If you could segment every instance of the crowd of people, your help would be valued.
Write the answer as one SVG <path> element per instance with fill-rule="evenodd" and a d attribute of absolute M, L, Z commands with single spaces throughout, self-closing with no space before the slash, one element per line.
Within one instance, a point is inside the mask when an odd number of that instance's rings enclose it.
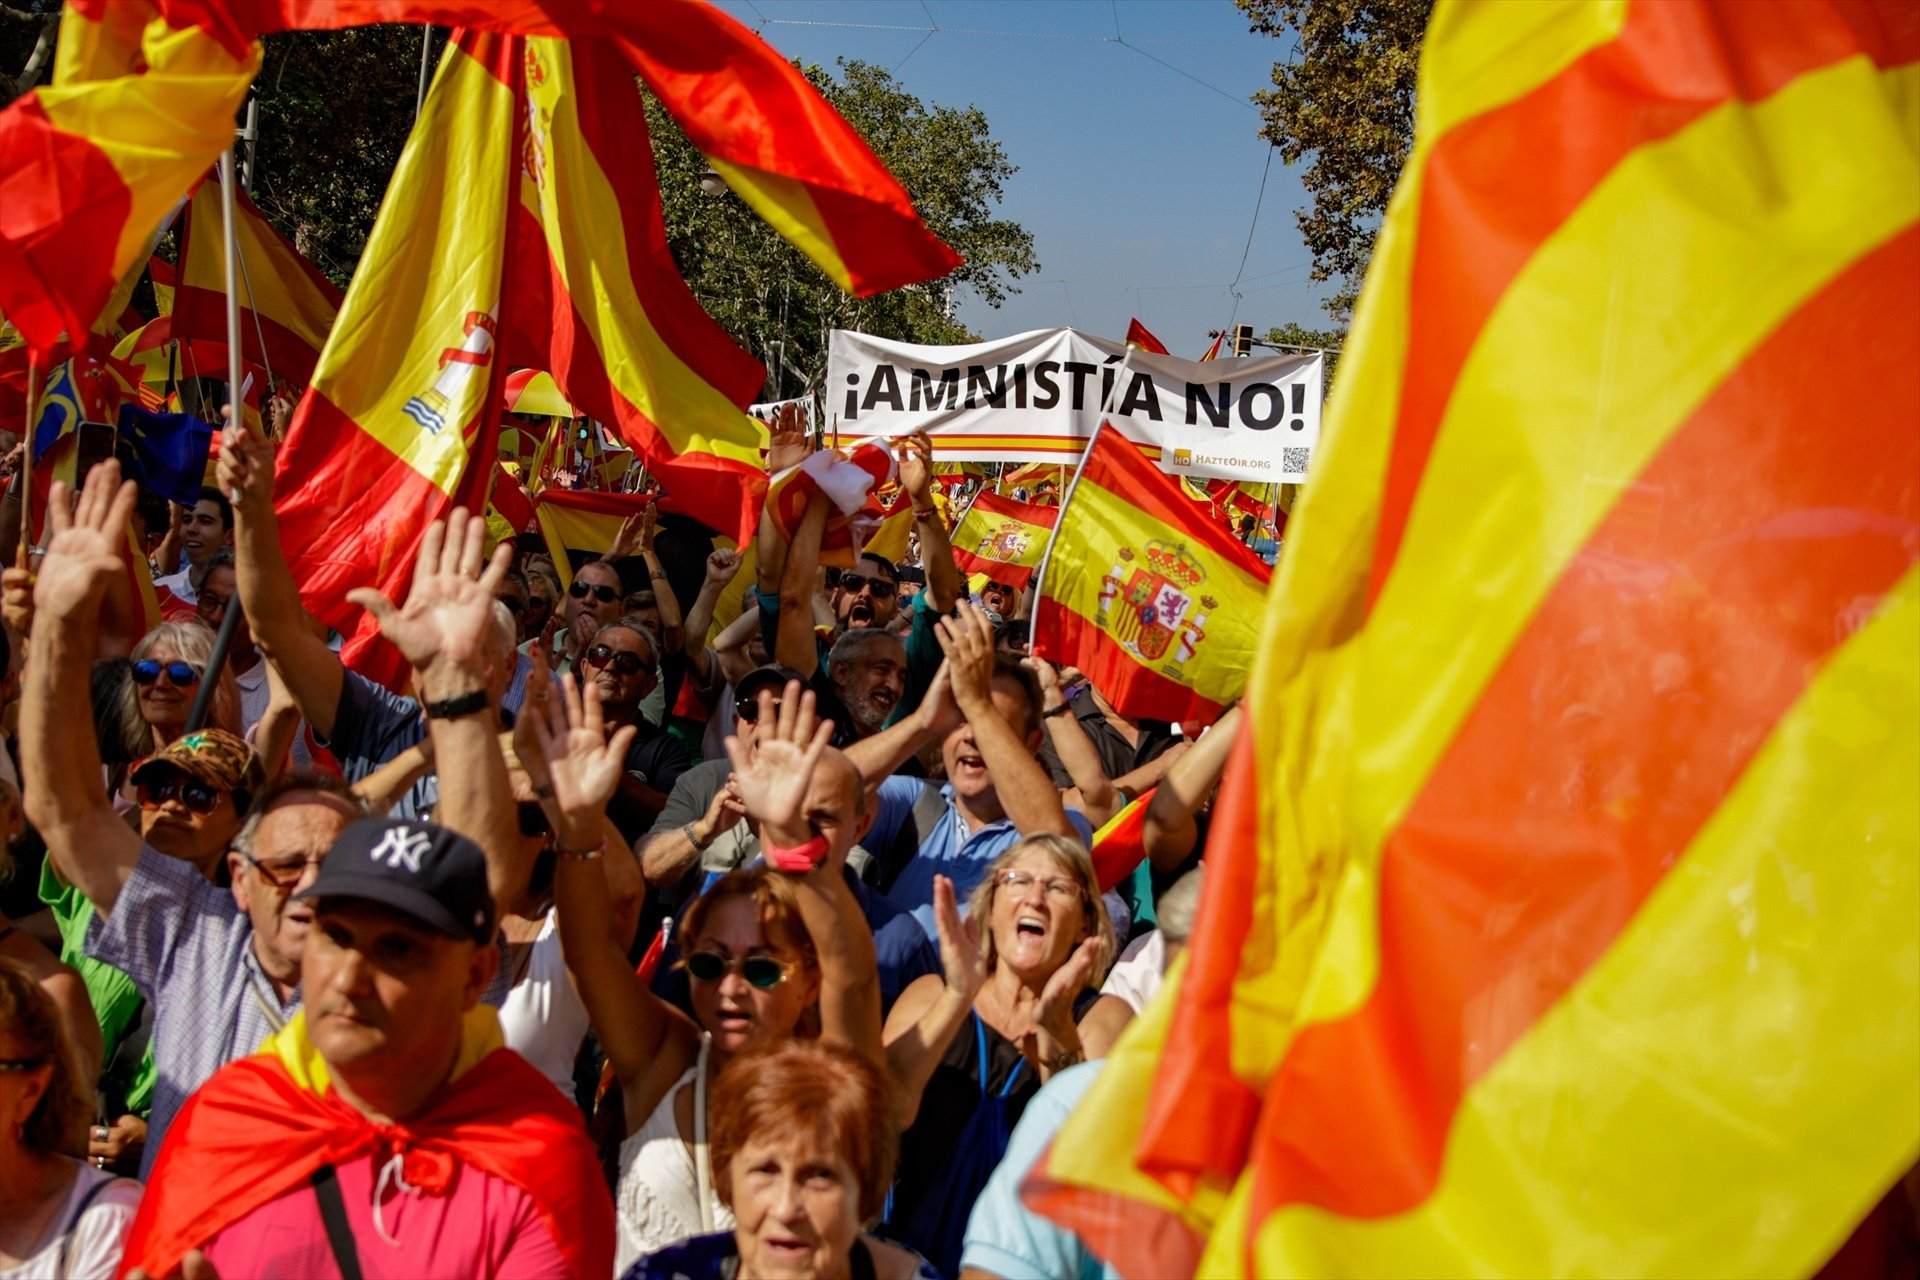
<path fill-rule="evenodd" d="M 274 521 L 272 438 L 228 428 L 199 504 L 164 517 L 111 460 L 93 467 L 78 494 L 54 486 L 42 545 L 5 576 L 0 813 L 8 838 L 0 959 L 0 1278 L 109 1276 L 1015 1277 L 1100 1275 L 1100 1260 L 1021 1203 L 1018 1184 L 1184 944 L 1195 912 L 1207 810 L 1239 722 L 1172 724 L 1122 716 L 1081 672 L 1027 651 L 1029 593 L 956 566 L 926 438 L 899 442 L 897 476 L 915 521 L 908 557 L 826 564 L 831 504 L 816 495 L 790 531 L 766 518 L 746 558 L 653 508 L 565 565 L 538 535 L 493 541 L 485 521 L 458 509 L 426 531 L 404 600 L 353 592 L 413 673 L 404 693 L 353 669 L 303 604 Z M 167 620 L 133 638 L 124 555 L 128 522 L 143 530 Z M 1149 792 L 1123 857 L 1091 855 L 1095 830 Z M 791 416 L 775 424 L 768 469 L 782 471 L 814 447 Z M 715 623 L 743 562 L 752 566 L 737 619 Z"/>

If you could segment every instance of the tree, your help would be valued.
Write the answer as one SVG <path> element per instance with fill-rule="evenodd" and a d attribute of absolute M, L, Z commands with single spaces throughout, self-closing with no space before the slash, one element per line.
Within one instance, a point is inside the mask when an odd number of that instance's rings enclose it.
<path fill-rule="evenodd" d="M 0 106 L 29 90 L 47 76 L 51 67 L 60 10 L 59 0 L 8 0 L 0 3 Z"/>
<path fill-rule="evenodd" d="M 1253 95 L 1264 119 L 1262 135 L 1277 146 L 1288 165 L 1312 157 L 1301 178 L 1313 202 L 1295 215 L 1304 240 L 1313 256 L 1312 278 L 1321 281 L 1340 279 L 1344 286 L 1323 305 L 1344 325 L 1371 254 L 1379 218 L 1385 210 L 1411 147 L 1419 49 L 1433 0 L 1236 0 L 1256 33 L 1297 39 L 1295 58 L 1274 64 L 1272 88 Z"/>
<path fill-rule="evenodd" d="M 879 67 L 843 59 L 838 80 L 816 65 L 801 68 L 832 105 L 858 130 L 908 192 L 929 228 L 968 260 L 950 278 L 862 299 L 851 298 L 767 226 L 735 194 L 705 195 L 699 181 L 706 162 L 649 96 L 647 104 L 671 250 L 683 274 L 711 315 L 769 367 L 769 397 L 793 396 L 824 378 L 828 331 L 848 327 L 894 339 L 937 344 L 976 340 L 951 314 L 956 292 L 967 288 L 995 307 L 1015 288 L 1009 281 L 1038 270 L 1031 234 L 1014 222 L 992 216 L 1007 178 L 1016 171 L 979 108 L 928 107 Z"/>
<path fill-rule="evenodd" d="M 1326 351 L 1325 381 L 1330 385 L 1340 354 L 1339 350 L 1344 344 L 1347 334 L 1345 327 L 1322 330 L 1310 329 L 1292 321 L 1286 325 L 1270 328 L 1263 341 L 1273 346 L 1315 348 Z"/>

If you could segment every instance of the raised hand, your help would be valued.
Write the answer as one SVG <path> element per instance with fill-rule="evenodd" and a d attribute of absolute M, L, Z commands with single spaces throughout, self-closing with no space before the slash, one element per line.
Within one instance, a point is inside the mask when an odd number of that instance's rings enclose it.
<path fill-rule="evenodd" d="M 548 647 L 538 639 L 529 643 L 526 651 L 531 664 L 520 709 L 517 715 L 512 733 L 513 749 L 535 787 L 546 786 L 550 782 L 544 746 L 539 737 L 539 729 L 548 719 L 550 706 L 555 700 L 555 684 L 550 665 Z"/>
<path fill-rule="evenodd" d="M 916 713 L 921 731 L 934 741 L 941 740 L 965 719 L 956 702 L 952 689 L 950 664 L 944 660 L 929 686 Z"/>
<path fill-rule="evenodd" d="M 0 571 L 0 618 L 16 635 L 25 636 L 30 635 L 33 616 L 34 575 L 29 569 L 9 567 Z"/>
<path fill-rule="evenodd" d="M 1100 952 L 1101 940 L 1095 935 L 1083 941 L 1047 982 L 1036 1005 L 1034 1017 L 1035 1024 L 1061 1040 L 1075 1036 L 1073 1005 L 1076 997 L 1087 985 Z"/>
<path fill-rule="evenodd" d="M 1021 666 L 1034 673 L 1044 696 L 1044 700 L 1049 706 L 1056 705 L 1060 698 L 1062 687 L 1060 673 L 1050 661 L 1037 656 L 1029 656 L 1021 660 Z"/>
<path fill-rule="evenodd" d="M 706 567 L 705 580 L 708 584 L 723 587 L 737 575 L 741 564 L 740 552 L 731 549 L 720 548 L 711 552 L 706 559 Z"/>
<path fill-rule="evenodd" d="M 644 554 L 652 548 L 656 519 L 656 506 L 650 502 L 641 511 L 627 517 L 623 520 L 613 545 L 602 557 L 604 561 L 613 562 L 635 554 Z"/>
<path fill-rule="evenodd" d="M 720 835 L 733 828 L 747 813 L 739 792 L 736 779 L 730 776 L 726 784 L 718 790 L 702 818 L 693 824 L 696 843 L 704 846 Z"/>
<path fill-rule="evenodd" d="M 898 480 L 917 508 L 926 506 L 932 483 L 932 444 L 929 436 L 922 432 L 905 437 L 896 443 L 895 455 L 898 460 Z"/>
<path fill-rule="evenodd" d="M 570 673 L 562 677 L 560 693 L 549 700 L 546 717 L 528 717 L 536 722 L 535 735 L 547 764 L 555 804 L 561 812 L 561 842 L 570 848 L 584 848 L 598 842 L 601 815 L 619 783 L 637 726 L 625 726 L 607 737 L 597 685 L 588 684 L 583 691 Z"/>
<path fill-rule="evenodd" d="M 936 637 L 946 657 L 952 691 L 960 710 L 969 717 L 991 709 L 990 693 L 995 661 L 993 629 L 984 612 L 969 601 L 960 601 L 953 617 L 940 619 L 936 626 Z"/>
<path fill-rule="evenodd" d="M 243 426 L 228 425 L 222 430 L 220 455 L 216 470 L 216 486 L 231 497 L 237 494 L 240 506 L 257 509 L 271 505 L 272 499 L 276 446 L 272 440 Z"/>
<path fill-rule="evenodd" d="M 789 404 L 781 407 L 770 427 L 768 462 L 769 474 L 776 474 L 802 462 L 810 451 L 804 415 L 800 405 Z"/>
<path fill-rule="evenodd" d="M 450 666 L 471 675 L 485 676 L 493 621 L 492 605 L 497 587 L 505 575 L 512 556 L 512 544 L 503 541 L 489 564 L 484 561 L 485 521 L 457 508 L 445 522 L 432 522 L 423 537 L 406 605 L 398 608 L 377 589 L 362 588 L 349 592 L 348 599 L 373 614 L 382 632 L 417 670 L 431 674 L 437 667 Z"/>
<path fill-rule="evenodd" d="M 771 690 L 760 691 L 758 727 L 751 759 L 736 736 L 729 735 L 725 742 L 739 796 L 748 814 L 761 824 L 763 844 L 792 847 L 806 843 L 812 836 L 803 816 L 803 806 L 812 774 L 835 729 L 830 720 L 816 720 L 812 691 L 803 692 L 798 681 L 789 681 L 783 691 L 776 719 Z"/>
<path fill-rule="evenodd" d="M 95 610 L 115 583 L 124 581 L 124 568 L 120 555 L 127 524 L 137 498 L 137 487 L 130 481 L 122 484 L 118 462 L 110 459 L 92 468 L 76 504 L 66 483 L 53 483 L 47 509 L 52 536 L 34 579 L 33 604 L 39 615 L 62 618 Z"/>
<path fill-rule="evenodd" d="M 987 962 L 976 922 L 962 920 L 953 883 L 948 877 L 936 875 L 934 883 L 934 911 L 942 967 L 948 989 L 963 997 L 970 1003 L 984 985 L 988 975 Z"/>

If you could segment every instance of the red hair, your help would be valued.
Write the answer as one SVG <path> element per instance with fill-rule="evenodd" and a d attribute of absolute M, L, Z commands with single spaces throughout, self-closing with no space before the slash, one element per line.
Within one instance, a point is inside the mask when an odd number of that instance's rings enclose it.
<path fill-rule="evenodd" d="M 715 1087 L 712 1106 L 711 1155 L 716 1193 L 731 1210 L 731 1163 L 741 1149 L 758 1138 L 802 1139 L 809 1135 L 818 1146 L 842 1156 L 856 1177 L 861 1220 L 871 1220 L 881 1212 L 897 1158 L 897 1132 L 885 1077 L 870 1061 L 847 1047 L 830 1041 L 789 1039 L 773 1049 L 735 1057 L 721 1073 Z"/>

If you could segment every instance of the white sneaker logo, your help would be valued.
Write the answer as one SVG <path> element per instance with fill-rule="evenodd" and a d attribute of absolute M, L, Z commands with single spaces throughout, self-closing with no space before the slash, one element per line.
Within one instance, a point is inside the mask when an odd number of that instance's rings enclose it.
<path fill-rule="evenodd" d="M 395 867 L 404 865 L 409 872 L 417 874 L 420 870 L 422 856 L 431 844 L 431 838 L 427 833 L 395 827 L 386 831 L 371 853 L 372 861 Z"/>

